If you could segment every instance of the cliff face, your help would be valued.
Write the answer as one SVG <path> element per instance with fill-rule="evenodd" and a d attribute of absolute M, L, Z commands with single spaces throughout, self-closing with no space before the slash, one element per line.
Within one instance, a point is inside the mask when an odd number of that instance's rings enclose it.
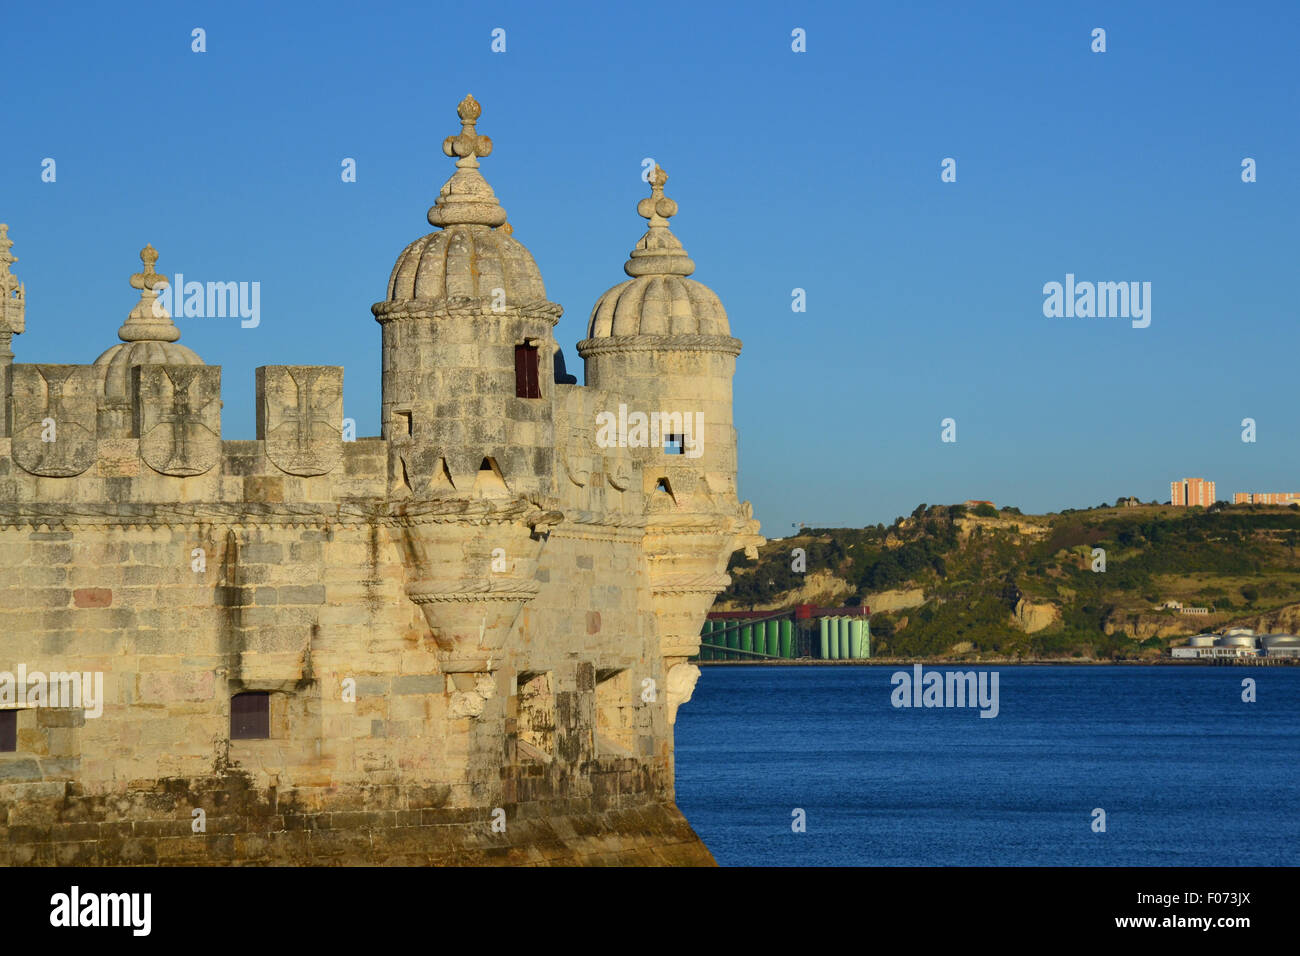
<path fill-rule="evenodd" d="M 1225 615 L 1188 616 L 1159 613 L 1130 613 L 1114 612 L 1106 621 L 1103 627 L 1104 633 L 1111 635 L 1123 632 L 1139 640 L 1148 640 L 1152 638 L 1173 638 L 1189 636 L 1218 626 L 1226 619 Z"/>
<path fill-rule="evenodd" d="M 835 605 L 846 597 L 852 589 L 851 585 L 829 570 L 820 569 L 808 573 L 800 586 L 792 590 L 780 592 L 770 601 L 753 604 L 744 603 L 742 608 L 757 610 L 774 610 L 789 607 L 796 604 Z M 722 611 L 741 609 L 737 603 L 720 598 L 715 608 Z"/>
<path fill-rule="evenodd" d="M 1279 608 L 1264 614 L 1234 619 L 1223 625 L 1221 629 L 1229 627 L 1246 627 L 1254 629 L 1258 633 L 1277 633 L 1300 634 L 1300 602 Z"/>
<path fill-rule="evenodd" d="M 1021 599 L 1016 605 L 1012 613 L 1013 624 L 1026 633 L 1032 634 L 1045 629 L 1060 621 L 1061 617 L 1061 610 L 1057 605 L 1050 603 L 1041 603 L 1037 604 Z"/>

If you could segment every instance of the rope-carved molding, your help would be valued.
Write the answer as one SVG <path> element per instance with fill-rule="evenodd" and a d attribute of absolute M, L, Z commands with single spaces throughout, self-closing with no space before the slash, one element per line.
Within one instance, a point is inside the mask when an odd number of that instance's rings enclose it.
<path fill-rule="evenodd" d="M 531 600 L 540 592 L 540 584 L 534 581 L 504 581 L 478 587 L 463 588 L 455 591 L 407 591 L 408 598 L 418 605 L 440 603 L 503 602 L 512 602 Z"/>
<path fill-rule="evenodd" d="M 680 335 L 632 335 L 584 339 L 578 343 L 576 349 L 579 356 L 584 358 L 600 354 L 639 351 L 689 351 L 720 352 L 737 356 L 742 348 L 742 341 L 731 336 L 700 334 L 684 334 Z"/>
<path fill-rule="evenodd" d="M 507 303 L 503 306 L 489 296 L 459 296 L 432 300 L 409 299 L 375 304 L 371 309 L 380 323 L 400 319 L 418 319 L 463 318 L 489 314 L 505 317 L 533 318 L 546 320 L 553 326 L 557 324 L 563 312 L 563 307 L 545 300 L 523 303 Z"/>

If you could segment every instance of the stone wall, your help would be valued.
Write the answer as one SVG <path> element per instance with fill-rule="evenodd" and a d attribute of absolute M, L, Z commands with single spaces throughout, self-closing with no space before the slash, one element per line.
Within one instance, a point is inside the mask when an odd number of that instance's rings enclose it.
<path fill-rule="evenodd" d="M 322 476 L 293 476 L 276 467 L 265 441 L 225 441 L 209 475 L 161 476 L 140 459 L 137 438 L 98 442 L 98 459 L 78 476 L 35 476 L 15 465 L 0 438 L 0 581 L 0 631 L 7 635 L 0 669 L 103 673 L 103 713 L 41 707 L 20 711 L 18 750 L 0 754 L 0 860 L 14 864 L 149 864 L 221 862 L 708 862 L 709 857 L 672 805 L 672 756 L 664 660 L 659 656 L 639 512 L 645 503 L 629 452 L 563 445 L 557 453 L 581 451 L 583 485 L 565 481 L 569 520 L 552 529 L 534 575 L 539 590 L 514 621 L 504 661 L 490 674 L 443 674 L 429 624 L 404 592 L 407 573 L 400 532 L 385 507 L 390 444 L 376 438 L 340 443 L 338 465 Z M 230 740 L 230 697 L 244 691 L 267 691 L 272 697 L 270 739 Z M 192 831 L 195 808 L 206 812 L 204 833 Z M 491 826 L 500 806 L 505 832 Z"/>

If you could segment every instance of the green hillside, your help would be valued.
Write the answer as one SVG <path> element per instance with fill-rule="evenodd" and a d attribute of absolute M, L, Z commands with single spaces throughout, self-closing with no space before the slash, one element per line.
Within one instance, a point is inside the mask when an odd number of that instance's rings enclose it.
<path fill-rule="evenodd" d="M 1045 515 L 1021 515 L 1017 510 L 920 505 L 909 518 L 862 529 L 805 529 L 799 536 L 767 543 L 753 562 L 737 551 L 729 568 L 734 583 L 720 598 L 717 609 L 775 609 L 801 602 L 872 605 L 873 654 L 885 656 L 1129 659 L 1164 656 L 1167 647 L 1187 635 L 1239 623 L 1265 630 L 1294 631 L 1300 624 L 1300 508 L 1217 505 L 1209 509 L 1161 506 L 1107 507 Z M 1167 601 L 1210 610 L 1204 614 L 1161 608 Z M 796 547 L 806 552 L 806 571 L 792 570 Z M 1093 570 L 1097 548 L 1104 549 L 1105 571 Z"/>

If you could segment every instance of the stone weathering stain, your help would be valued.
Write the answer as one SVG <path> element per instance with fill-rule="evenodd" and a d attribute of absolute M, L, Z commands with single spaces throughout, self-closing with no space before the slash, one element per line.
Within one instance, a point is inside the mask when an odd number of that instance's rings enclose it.
<path fill-rule="evenodd" d="M 709 863 L 713 860 L 674 805 L 672 725 L 699 672 L 689 661 L 732 552 L 762 543 L 749 504 L 738 501 L 730 387 L 739 347 L 716 295 L 688 277 L 694 268 L 666 221 L 677 211 L 658 168 L 639 211 L 650 223 L 625 268 L 630 278 L 599 298 L 580 352 L 588 385 L 559 384 L 553 329 L 561 314 L 478 166 L 492 142 L 475 130 L 480 108 L 469 96 L 458 107 L 463 130 L 443 144 L 457 166 L 427 217 L 436 230 L 402 251 L 375 314 L 383 334 L 382 437 L 342 440 L 341 367 L 270 366 L 257 369 L 257 440 L 221 439 L 220 371 L 186 348 L 158 293 L 157 252 L 147 246 L 132 284 L 142 295 L 111 348 L 90 365 L 12 365 L 11 338 L 23 330 L 25 292 L 10 273 L 9 241 L 0 226 L 0 360 L 5 412 L 0 448 L 0 621 L 7 667 L 104 673 L 103 715 L 93 720 L 75 707 L 19 709 L 14 750 L 0 753 L 0 864 L 406 863 Z M 595 421 L 619 407 L 700 414 L 702 456 L 667 447 L 600 446 Z M 231 736 L 232 697 L 241 693 L 239 713 L 261 706 L 266 737 Z"/>

